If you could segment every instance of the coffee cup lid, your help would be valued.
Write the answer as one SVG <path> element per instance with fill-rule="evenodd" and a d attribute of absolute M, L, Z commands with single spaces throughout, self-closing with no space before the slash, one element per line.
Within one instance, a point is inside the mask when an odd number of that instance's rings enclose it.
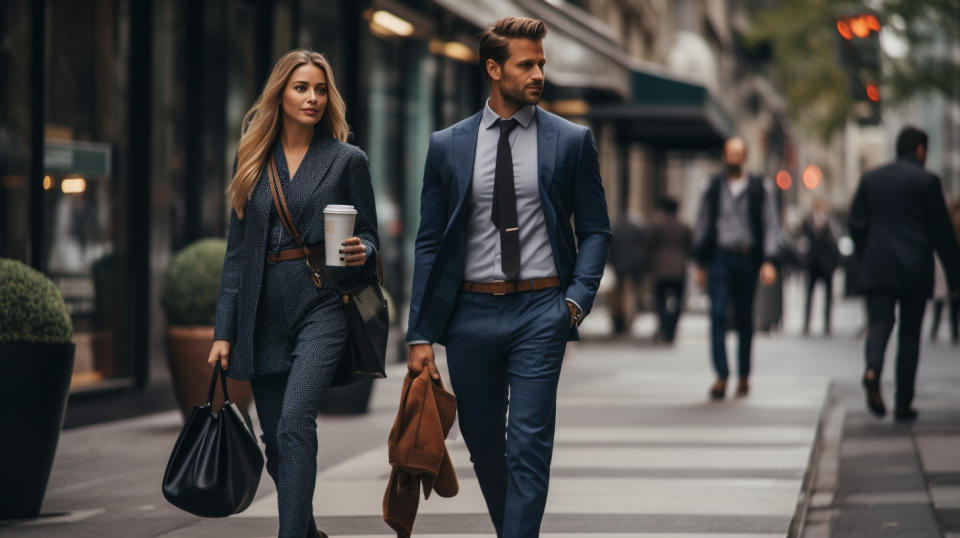
<path fill-rule="evenodd" d="M 354 214 L 358 213 L 357 212 L 353 205 L 336 205 L 332 204 L 328 205 L 324 208 L 324 213 L 333 213 Z"/>

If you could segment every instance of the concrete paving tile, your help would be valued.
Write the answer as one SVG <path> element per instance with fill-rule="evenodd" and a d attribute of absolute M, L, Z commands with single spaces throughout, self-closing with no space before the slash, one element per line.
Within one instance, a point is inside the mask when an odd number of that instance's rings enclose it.
<path fill-rule="evenodd" d="M 930 493 L 933 499 L 934 505 L 937 509 L 960 509 L 960 487 L 936 486 L 930 489 Z"/>
<path fill-rule="evenodd" d="M 879 454 L 883 455 L 887 455 L 895 453 L 914 453 L 914 446 L 912 440 L 908 438 L 856 438 L 858 439 L 845 440 L 841 442 L 841 457 L 854 457 Z"/>
<path fill-rule="evenodd" d="M 852 473 L 856 475 L 872 475 L 921 473 L 921 468 L 915 453 L 896 452 L 888 454 L 878 453 L 861 456 L 841 457 L 840 462 L 840 473 Z"/>
<path fill-rule="evenodd" d="M 960 532 L 960 509 L 946 508 L 948 509 L 940 509 L 936 510 L 937 516 L 943 526 L 943 529 L 953 532 Z"/>
<path fill-rule="evenodd" d="M 960 472 L 931 473 L 927 472 L 926 475 L 927 479 L 932 486 L 960 486 Z"/>
<path fill-rule="evenodd" d="M 883 493 L 893 493 L 926 490 L 926 483 L 922 474 L 917 469 L 913 472 L 903 473 L 856 473 L 847 468 L 842 471 L 838 492 L 841 496 L 856 494 Z"/>
<path fill-rule="evenodd" d="M 925 472 L 955 472 L 960 471 L 960 436 L 918 436 L 917 442 Z"/>
<path fill-rule="evenodd" d="M 558 428 L 555 438 L 556 445 L 573 442 L 601 443 L 606 442 L 629 442 L 644 443 L 654 441 L 661 443 L 690 443 L 695 442 L 744 444 L 775 443 L 808 445 L 812 440 L 816 432 L 814 427 L 759 426 L 690 426 L 682 424 L 669 426 L 635 426 L 613 427 L 568 426 Z"/>
<path fill-rule="evenodd" d="M 845 508 L 838 513 L 833 523 L 832 538 L 862 538 L 866 537 L 901 538 L 916 538 L 941 536 L 929 505 L 916 504 L 904 505 L 885 505 L 872 506 L 854 506 Z"/>

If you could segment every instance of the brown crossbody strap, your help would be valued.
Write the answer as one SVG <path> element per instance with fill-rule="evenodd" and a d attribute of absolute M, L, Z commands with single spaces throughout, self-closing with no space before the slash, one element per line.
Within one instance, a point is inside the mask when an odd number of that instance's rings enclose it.
<path fill-rule="evenodd" d="M 282 223 L 288 232 L 295 240 L 298 246 L 303 252 L 308 265 L 315 273 L 322 272 L 325 278 L 330 281 L 341 294 L 346 293 L 330 275 L 323 266 L 316 268 L 310 264 L 309 248 L 305 246 L 291 216 L 279 178 L 275 158 L 271 157 L 268 162 L 268 175 L 273 202 Z M 382 285 L 383 279 L 383 273 L 382 264 L 379 256 L 376 257 L 377 267 L 378 284 Z"/>
<path fill-rule="evenodd" d="M 280 183 L 276 163 L 274 158 L 270 158 L 268 162 L 268 174 L 272 196 L 275 207 L 283 225 L 295 240 L 298 246 L 304 250 L 304 254 L 307 255 L 306 248 L 299 233 L 294 224 L 288 207 L 282 187 Z"/>

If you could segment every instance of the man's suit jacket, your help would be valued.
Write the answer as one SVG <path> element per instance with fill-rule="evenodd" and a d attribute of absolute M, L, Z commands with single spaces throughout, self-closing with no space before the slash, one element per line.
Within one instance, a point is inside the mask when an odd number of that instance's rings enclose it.
<path fill-rule="evenodd" d="M 929 296 L 933 291 L 934 269 L 933 251 L 936 250 L 942 261 L 952 290 L 960 290 L 960 250 L 947 212 L 939 178 L 912 161 L 902 159 L 866 173 L 862 178 L 850 211 L 848 226 L 861 263 L 860 286 L 862 291 L 882 290 L 911 291 Z"/>
<path fill-rule="evenodd" d="M 586 314 L 590 311 L 607 258 L 611 233 L 608 213 L 599 171 L 596 145 L 589 129 L 538 108 L 535 117 L 538 127 L 538 176 L 542 208 L 555 264 L 566 297 L 576 301 Z M 415 265 L 407 337 L 407 341 L 424 340 L 445 344 L 447 326 L 457 302 L 464 270 L 467 220 L 478 133 L 482 113 L 478 113 L 448 128 L 432 134 L 426 160 L 421 201 L 421 219 L 415 247 Z M 578 339 L 578 333 L 575 326 L 570 332 L 570 339 Z M 571 225 L 571 216 L 576 220 L 576 233 Z"/>
<path fill-rule="evenodd" d="M 324 237 L 324 208 L 329 204 L 347 204 L 355 206 L 358 212 L 353 233 L 367 246 L 368 259 L 365 267 L 328 267 L 329 274 L 342 286 L 349 287 L 372 278 L 376 267 L 375 258 L 379 248 L 375 203 L 366 156 L 362 149 L 317 133 L 296 174 L 297 184 L 290 187 L 303 189 L 304 205 L 297 210 L 291 208 L 293 220 L 306 245 L 322 244 Z M 250 379 L 255 375 L 254 340 L 256 316 L 261 291 L 268 240 L 270 214 L 275 212 L 265 165 L 259 180 L 244 207 L 244 217 L 240 220 L 232 209 L 216 315 L 215 340 L 225 340 L 231 342 L 228 376 L 237 379 Z M 296 263 L 302 268 L 304 281 L 309 283 L 310 271 L 302 261 Z"/>

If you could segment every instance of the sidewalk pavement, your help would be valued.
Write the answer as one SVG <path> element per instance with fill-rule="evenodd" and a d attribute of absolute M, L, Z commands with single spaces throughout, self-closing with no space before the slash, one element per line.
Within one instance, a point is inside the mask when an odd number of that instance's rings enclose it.
<path fill-rule="evenodd" d="M 843 510 L 852 501 L 854 507 L 876 507 L 878 497 L 851 497 L 861 490 L 845 489 L 851 465 L 872 468 L 873 462 L 855 458 L 893 454 L 905 475 L 908 445 L 874 444 L 876 440 L 905 428 L 863 417 L 855 383 L 862 369 L 856 304 L 841 303 L 837 313 L 836 337 L 803 339 L 788 335 L 759 336 L 755 344 L 755 373 L 750 397 L 709 403 L 706 396 L 712 377 L 708 359 L 707 320 L 701 316 L 685 316 L 677 346 L 670 348 L 643 346 L 634 339 L 614 340 L 599 337 L 608 323 L 599 312 L 587 320 L 585 342 L 570 345 L 559 390 L 557 440 L 553 461 L 551 489 L 541 537 L 768 537 L 835 529 L 845 536 L 887 535 L 857 530 L 877 516 Z M 106 424 L 76 428 L 63 433 L 46 498 L 43 518 L 22 522 L 0 522 L 0 536 L 148 537 L 273 536 L 276 531 L 276 494 L 270 479 L 265 474 L 255 503 L 241 515 L 219 520 L 196 518 L 167 505 L 159 490 L 164 467 L 181 423 L 175 411 Z M 391 536 L 381 517 L 381 500 L 387 480 L 386 436 L 395 414 L 404 366 L 395 365 L 388 379 L 376 383 L 370 414 L 360 417 L 322 417 L 319 424 L 320 451 L 314 508 L 319 527 L 332 535 L 372 538 Z M 953 515 L 957 456 L 960 452 L 954 415 L 943 430 L 939 408 L 953 404 L 959 371 L 955 348 L 926 346 L 918 381 L 919 422 L 910 429 L 924 465 L 926 482 L 912 484 L 940 503 L 936 513 L 917 494 L 907 502 L 947 521 Z M 448 537 L 494 536 L 462 441 L 455 437 L 448 442 L 462 487 L 458 497 L 422 502 L 415 530 L 417 536 Z M 652 322 L 642 317 L 634 331 L 646 334 Z M 842 428 L 820 416 L 843 415 Z M 841 381 L 840 389 L 830 389 L 832 379 Z"/>
<path fill-rule="evenodd" d="M 938 355 L 950 361 L 940 376 L 932 376 L 922 363 L 917 404 L 920 415 L 918 422 L 892 424 L 890 419 L 878 420 L 865 410 L 863 390 L 856 382 L 834 382 L 824 413 L 815 466 L 811 468 L 811 490 L 803 535 L 807 538 L 904 537 L 935 537 L 960 538 L 960 382 L 960 349 L 928 345 L 923 362 Z M 893 383 L 884 384 L 884 394 L 889 402 L 893 393 Z"/>

